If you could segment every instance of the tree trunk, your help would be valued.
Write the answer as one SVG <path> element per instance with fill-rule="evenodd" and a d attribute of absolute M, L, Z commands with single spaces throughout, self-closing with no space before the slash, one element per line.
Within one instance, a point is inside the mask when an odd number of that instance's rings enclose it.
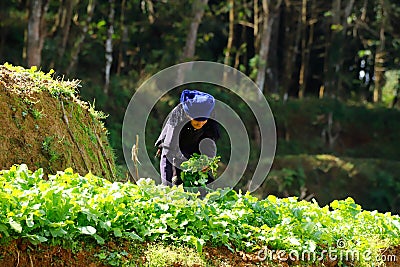
<path fill-rule="evenodd" d="M 287 51 L 283 55 L 283 72 L 286 76 L 282 78 L 282 90 L 280 94 L 283 99 L 286 99 L 289 93 L 290 87 L 293 82 L 293 71 L 296 64 L 296 60 L 298 52 L 298 49 L 301 38 L 301 12 L 297 12 L 297 10 L 294 6 L 294 4 L 287 0 L 285 2 L 285 34 L 284 51 Z"/>
<path fill-rule="evenodd" d="M 154 15 L 154 8 L 153 4 L 151 0 L 145 0 L 141 2 L 142 8 L 142 10 L 143 12 L 148 14 L 148 19 L 150 24 L 153 24 L 155 20 Z M 146 9 L 147 6 L 147 11 Z"/>
<path fill-rule="evenodd" d="M 80 35 L 77 37 L 71 52 L 71 58 L 70 62 L 66 71 L 66 75 L 69 75 L 77 64 L 79 55 L 82 45 L 84 42 L 93 16 L 96 3 L 95 0 L 89 0 L 87 8 L 87 17 L 82 28 Z"/>
<path fill-rule="evenodd" d="M 193 13 L 193 19 L 189 27 L 189 31 L 186 39 L 186 43 L 184 49 L 184 51 L 181 57 L 181 61 L 188 60 L 194 58 L 195 53 L 195 49 L 197 38 L 198 29 L 203 17 L 205 11 L 205 7 L 208 5 L 208 0 L 194 0 L 192 7 Z M 185 65 L 178 69 L 177 78 L 177 83 L 179 84 L 183 83 L 184 79 L 184 75 L 185 69 L 189 66 Z"/>
<path fill-rule="evenodd" d="M 197 38 L 198 30 L 200 24 L 205 11 L 205 7 L 207 6 L 208 2 L 208 0 L 194 0 L 193 5 L 193 13 L 194 17 L 192 22 L 190 24 L 189 31 L 187 37 L 183 55 L 182 56 L 182 60 L 185 60 L 193 58 L 195 54 L 195 47 Z"/>
<path fill-rule="evenodd" d="M 113 58 L 113 47 L 112 40 L 114 33 L 114 26 L 115 4 L 115 0 L 109 0 L 110 7 L 108 17 L 108 24 L 107 38 L 105 44 L 105 57 L 106 61 L 105 68 L 105 81 L 103 89 L 104 94 L 107 95 L 109 90 L 110 79 L 110 75 Z"/>
<path fill-rule="evenodd" d="M 327 30 L 325 34 L 325 38 L 324 51 L 323 60 L 324 58 L 323 71 L 323 84 L 320 88 L 319 93 L 319 98 L 321 99 L 330 94 L 332 92 L 328 91 L 330 90 L 331 74 L 329 64 L 330 64 L 329 55 L 329 51 L 330 37 L 329 30 Z"/>
<path fill-rule="evenodd" d="M 259 93 L 259 98 L 262 98 L 264 94 L 264 88 L 266 76 L 266 70 L 268 59 L 268 55 L 270 46 L 272 30 L 272 25 L 279 11 L 279 8 L 281 4 L 282 0 L 278 0 L 278 4 L 270 10 L 270 5 L 268 0 L 263 0 L 263 23 L 261 35 L 261 40 L 259 54 L 259 61 L 257 73 L 256 83 L 260 90 Z"/>
<path fill-rule="evenodd" d="M 224 64 L 230 66 L 231 58 L 231 54 L 233 42 L 234 33 L 235 13 L 235 0 L 229 0 L 228 4 L 229 6 L 229 29 L 227 45 L 225 52 Z M 226 81 L 227 77 L 227 72 L 224 72 L 223 76 L 223 80 Z"/>
<path fill-rule="evenodd" d="M 333 68 L 332 83 L 331 81 L 332 87 L 329 91 L 334 92 L 335 97 L 338 97 L 338 95 L 341 90 L 340 72 L 341 72 L 339 61 L 342 56 L 340 52 L 340 42 L 341 42 L 340 38 L 341 32 L 335 29 L 332 33 L 332 41 L 330 44 L 330 48 L 331 54 L 337 54 L 331 57 L 331 63 Z M 341 25 L 340 13 L 341 11 L 341 0 L 334 0 L 332 9 L 333 17 L 333 25 Z M 333 52 L 332 50 L 337 50 L 337 52 Z"/>
<path fill-rule="evenodd" d="M 236 69 L 239 69 L 240 61 L 240 59 L 245 52 L 247 47 L 246 41 L 247 35 L 247 27 L 244 27 L 244 25 L 241 29 L 241 39 L 240 37 L 241 44 L 237 50 L 235 55 L 235 59 L 233 67 Z M 243 61 L 246 62 L 248 61 Z"/>
<path fill-rule="evenodd" d="M 59 5 L 58 10 L 54 17 L 54 21 L 52 26 L 48 33 L 53 39 L 56 38 L 58 30 L 63 27 L 64 26 L 62 26 L 65 21 L 65 18 L 64 13 L 65 15 L 64 9 L 65 11 L 64 2 L 61 0 L 59 0 L 60 4 Z M 50 68 L 57 68 L 58 70 L 59 66 L 59 56 L 57 57 L 52 57 L 52 58 L 49 65 Z M 60 50 L 59 48 L 58 53 L 59 55 Z M 57 67 L 56 67 L 56 63 L 57 63 Z"/>
<path fill-rule="evenodd" d="M 341 97 L 344 95 L 343 84 L 343 76 L 344 52 L 344 48 L 343 44 L 346 40 L 348 24 L 347 20 L 351 13 L 355 2 L 355 0 L 351 0 L 344 2 L 340 0 L 334 0 L 332 6 L 332 26 L 336 27 L 327 31 L 331 32 L 329 39 L 330 39 L 328 50 L 326 55 L 328 56 L 325 67 L 327 76 L 326 77 L 327 83 L 325 84 L 325 88 L 331 96 L 336 97 Z M 346 3 L 346 6 L 343 5 Z"/>
<path fill-rule="evenodd" d="M 27 59 L 27 67 L 36 66 L 41 66 L 41 49 L 42 51 L 41 42 L 41 32 L 42 12 L 43 0 L 31 0 L 30 2 L 28 23 L 27 38 L 27 53 L 26 51 Z"/>
<path fill-rule="evenodd" d="M 229 8 L 229 29 L 228 40 L 226 49 L 225 54 L 224 64 L 226 65 L 230 65 L 230 60 L 232 47 L 233 43 L 234 31 L 234 21 L 235 17 L 234 16 L 235 12 L 234 11 L 235 7 L 234 4 L 234 0 L 229 0 L 229 4 L 228 2 Z"/>
<path fill-rule="evenodd" d="M 279 10 L 276 15 L 272 27 L 271 38 L 268 59 L 268 63 L 266 73 L 266 81 L 264 87 L 268 89 L 268 94 L 278 94 L 279 92 L 281 79 L 280 78 L 281 74 L 280 67 L 280 63 L 281 59 L 279 53 L 271 51 L 279 51 L 281 50 L 280 46 L 279 41 L 281 22 L 281 11 Z"/>
<path fill-rule="evenodd" d="M 348 1 L 347 2 L 347 6 L 345 6 L 343 15 L 340 22 L 342 27 L 339 38 L 339 56 L 337 66 L 338 64 L 337 70 L 338 72 L 337 77 L 338 75 L 337 86 L 337 93 L 338 97 L 344 97 L 345 93 L 343 89 L 343 74 L 342 74 L 344 67 L 345 56 L 343 43 L 346 42 L 347 31 L 348 27 L 348 18 L 352 12 L 355 1 L 356 0 L 350 0 Z"/>
<path fill-rule="evenodd" d="M 120 27 L 121 37 L 120 44 L 118 54 L 118 59 L 117 70 L 116 74 L 120 76 L 122 68 L 126 65 L 125 64 L 123 59 L 123 55 L 125 51 L 125 45 L 127 38 L 128 32 L 127 34 L 127 29 L 125 26 L 125 16 L 126 0 L 122 0 L 121 4 Z"/>
<path fill-rule="evenodd" d="M 386 16 L 387 16 L 384 4 L 384 0 L 380 0 L 380 7 L 378 7 L 378 15 L 381 19 L 380 29 L 379 34 L 379 43 L 377 46 L 375 54 L 374 71 L 375 83 L 374 81 L 373 102 L 376 103 L 382 101 L 382 89 L 385 83 L 385 54 L 386 56 L 385 49 L 385 28 Z"/>
<path fill-rule="evenodd" d="M 73 11 L 76 1 L 70 0 L 69 0 L 59 6 L 61 7 L 59 11 L 60 13 L 61 11 L 60 18 L 60 22 L 59 26 L 61 29 L 60 33 L 61 35 L 61 41 L 58 47 L 58 57 L 52 60 L 56 61 L 50 65 L 52 66 L 56 66 L 57 69 L 61 69 L 61 66 L 65 67 L 66 66 L 61 63 L 63 63 L 61 59 L 63 59 L 69 37 L 72 19 L 73 15 Z"/>
<path fill-rule="evenodd" d="M 257 73 L 256 83 L 260 90 L 262 90 L 258 93 L 260 93 L 259 98 L 262 98 L 264 93 L 264 87 L 266 76 L 266 70 L 268 58 L 269 48 L 271 36 L 272 29 L 273 17 L 265 16 L 264 15 L 265 20 L 263 24 L 262 31 L 262 36 L 260 46 L 259 57 L 259 61 Z"/>
<path fill-rule="evenodd" d="M 307 20 L 307 1 L 303 0 L 302 7 L 302 25 L 304 25 L 302 37 L 302 59 L 299 80 L 299 98 L 303 98 L 307 87 L 307 83 L 309 72 L 310 56 L 312 48 L 314 41 L 314 25 L 317 21 L 316 6 L 316 0 L 312 0 L 310 11 L 310 18 L 311 19 Z M 307 25 L 309 25 L 308 35 L 308 39 L 306 42 L 305 40 L 307 37 Z"/>
<path fill-rule="evenodd" d="M 306 83 L 306 74 L 307 64 L 306 60 L 307 56 L 306 46 L 307 26 L 307 0 L 302 0 L 301 17 L 301 63 L 299 79 L 299 91 L 298 96 L 301 100 L 304 96 L 305 89 Z"/>
<path fill-rule="evenodd" d="M 256 51 L 259 49 L 260 38 L 259 29 L 260 20 L 259 15 L 259 6 L 258 1 L 260 0 L 253 0 L 253 4 L 254 20 L 254 26 L 253 30 L 254 40 L 254 47 Z"/>

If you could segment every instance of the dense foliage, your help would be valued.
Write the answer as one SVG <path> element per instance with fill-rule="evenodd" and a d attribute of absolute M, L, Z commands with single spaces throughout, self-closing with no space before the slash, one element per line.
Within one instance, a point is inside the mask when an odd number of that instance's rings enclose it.
<path fill-rule="evenodd" d="M 201 155 L 194 153 L 192 157 L 186 161 L 182 163 L 180 167 L 182 168 L 181 177 L 184 187 L 192 187 L 205 186 L 209 178 L 209 172 L 212 177 L 216 178 L 218 163 L 220 159 L 220 156 L 215 156 L 217 157 L 210 158 L 205 155 Z"/>
<path fill-rule="evenodd" d="M 0 181 L 2 185 L 0 192 L 0 229 L 1 235 L 9 238 L 24 237 L 34 243 L 45 242 L 69 242 L 89 237 L 93 238 L 100 244 L 113 237 L 117 237 L 140 241 L 156 240 L 177 243 L 187 243 L 201 252 L 204 245 L 223 245 L 233 250 L 257 250 L 267 246 L 271 249 L 319 252 L 327 248 L 342 250 L 355 250 L 375 257 L 371 259 L 359 258 L 360 264 L 365 265 L 375 260 L 381 249 L 400 244 L 400 218 L 389 213 L 379 213 L 375 211 L 365 211 L 350 198 L 343 200 L 337 200 L 322 208 L 315 202 L 298 201 L 295 197 L 280 199 L 272 195 L 261 201 L 248 194 L 237 193 L 230 189 L 220 190 L 210 193 L 203 199 L 198 198 L 197 194 L 185 192 L 182 187 L 156 186 L 152 180 L 141 179 L 138 184 L 116 182 L 112 183 L 89 173 L 83 177 L 69 169 L 52 176 L 47 180 L 42 179 L 42 169 L 33 173 L 27 169 L 26 165 L 20 165 L 0 172 Z"/>

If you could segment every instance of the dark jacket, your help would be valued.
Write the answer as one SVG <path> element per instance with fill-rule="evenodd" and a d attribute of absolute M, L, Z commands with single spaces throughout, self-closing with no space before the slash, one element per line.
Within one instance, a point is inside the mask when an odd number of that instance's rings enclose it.
<path fill-rule="evenodd" d="M 163 149 L 162 154 L 168 156 L 177 160 L 177 162 L 181 162 L 191 157 L 195 153 L 200 154 L 200 149 L 203 154 L 214 158 L 216 151 L 215 141 L 219 140 L 220 134 L 218 124 L 216 121 L 210 118 L 202 128 L 197 130 L 190 124 L 190 120 L 185 113 L 181 104 L 180 104 L 173 109 L 173 110 L 170 114 L 164 126 L 160 135 L 155 144 L 158 147 Z M 207 139 L 201 144 L 201 148 L 199 147 L 200 143 L 203 139 Z"/>

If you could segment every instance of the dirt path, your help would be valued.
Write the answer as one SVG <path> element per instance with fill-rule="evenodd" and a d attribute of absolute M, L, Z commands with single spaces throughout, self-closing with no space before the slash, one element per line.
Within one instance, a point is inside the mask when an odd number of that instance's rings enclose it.
<path fill-rule="evenodd" d="M 75 249 L 62 248 L 61 246 L 37 245 L 33 245 L 22 240 L 15 240 L 5 245 L 0 246 L 0 266 L 5 267 L 25 267 L 39 266 L 44 267 L 57 266 L 92 267 L 117 266 L 128 266 L 123 264 L 130 266 L 145 266 L 146 258 L 143 251 L 146 246 L 145 244 L 136 245 L 133 247 L 127 242 L 118 243 L 110 242 L 103 246 L 87 244 L 83 242 L 75 245 Z M 258 260 L 257 253 L 251 254 L 241 253 L 233 253 L 225 247 L 215 248 L 205 247 L 203 254 L 209 266 L 241 267 L 256 266 L 295 266 L 300 262 L 282 261 L 267 262 Z M 385 252 L 382 257 L 387 260 L 385 266 L 392 267 L 400 266 L 400 245 Z M 318 266 L 333 267 L 338 266 L 338 263 L 332 261 L 312 265 L 306 264 L 302 266 Z M 175 267 L 185 266 L 178 262 L 173 265 Z M 195 267 L 200 267 L 200 265 L 192 265 Z M 109 256 L 105 257 L 105 251 Z M 355 266 L 350 263 L 350 266 Z"/>

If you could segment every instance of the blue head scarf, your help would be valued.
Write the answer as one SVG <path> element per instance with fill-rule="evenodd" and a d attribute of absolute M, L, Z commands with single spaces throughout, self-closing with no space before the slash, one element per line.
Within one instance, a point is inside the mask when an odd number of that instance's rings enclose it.
<path fill-rule="evenodd" d="M 208 119 L 215 106 L 215 100 L 213 96 L 207 93 L 195 90 L 191 90 L 185 89 L 182 93 L 180 98 L 180 102 L 181 102 L 184 110 L 190 117 L 199 121 L 203 121 Z"/>

